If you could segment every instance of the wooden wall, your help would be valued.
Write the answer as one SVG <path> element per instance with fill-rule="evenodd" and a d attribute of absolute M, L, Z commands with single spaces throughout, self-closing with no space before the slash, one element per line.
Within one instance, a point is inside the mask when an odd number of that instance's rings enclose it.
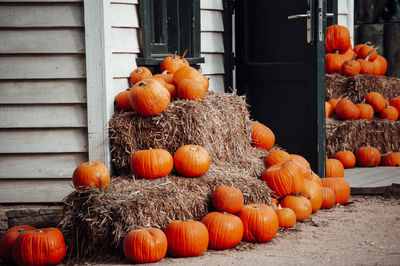
<path fill-rule="evenodd" d="M 0 203 L 9 202 L 59 202 L 72 190 L 71 179 L 73 171 L 77 165 L 87 160 L 88 154 L 85 65 L 85 55 L 83 5 L 81 0 L 0 0 L 0 199 Z"/>
<path fill-rule="evenodd" d="M 346 27 L 349 29 L 352 43 L 354 46 L 354 0 L 338 0 L 338 24 Z"/>

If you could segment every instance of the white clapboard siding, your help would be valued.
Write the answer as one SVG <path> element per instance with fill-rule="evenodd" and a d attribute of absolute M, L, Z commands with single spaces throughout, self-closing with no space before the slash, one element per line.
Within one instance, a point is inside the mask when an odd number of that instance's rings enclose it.
<path fill-rule="evenodd" d="M 338 24 L 344 26 L 349 30 L 352 43 L 353 45 L 354 43 L 354 0 L 338 0 Z"/>
<path fill-rule="evenodd" d="M 69 194 L 74 191 L 71 179 L 61 180 L 57 179 L 33 180 L 17 180 L 0 180 L 0 203 L 21 203 L 44 202 L 42 203 L 51 202 L 60 202 Z"/>
<path fill-rule="evenodd" d="M 11 177 L 16 179 L 27 178 L 25 179 L 42 178 L 71 178 L 74 170 L 80 164 L 88 161 L 87 153 L 62 153 L 60 154 L 20 154 L 0 155 L 0 179 L 6 179 Z"/>
<path fill-rule="evenodd" d="M 222 0 L 200 0 L 200 7 L 201 9 L 218 10 L 223 10 L 223 5 Z"/>
<path fill-rule="evenodd" d="M 29 2 L 38 3 L 42 2 L 45 3 L 59 3 L 72 2 L 70 3 L 79 2 L 83 2 L 83 0 L 0 0 L 0 3 L 31 3 Z"/>
<path fill-rule="evenodd" d="M 38 128 L 45 127 L 49 128 L 58 127 L 87 127 L 87 116 L 86 105 L 71 105 L 59 104 L 57 105 L 26 105 L 22 106 L 18 105 L 0 105 L 0 128 Z"/>
<path fill-rule="evenodd" d="M 66 80 L 43 80 L 33 81 L 29 80 L 25 81 L 0 81 L 0 104 L 45 104 L 74 103 L 86 103 L 86 85 L 84 79 Z"/>
<path fill-rule="evenodd" d="M 85 57 L 80 55 L 59 55 L 55 56 L 47 55 L 37 56 L 25 55 L 23 56 L 0 56 L 0 79 L 49 79 L 72 78 L 85 78 Z"/>
<path fill-rule="evenodd" d="M 111 23 L 112 27 L 123 27 L 134 28 L 138 28 L 139 26 L 137 7 L 136 5 L 124 4 L 111 4 Z"/>
<path fill-rule="evenodd" d="M 200 15 L 201 13 L 201 22 L 205 22 L 201 24 L 201 30 L 202 32 L 206 31 L 213 32 L 223 32 L 224 30 L 223 20 L 223 16 L 221 11 L 205 10 L 201 10 Z"/>
<path fill-rule="evenodd" d="M 139 2 L 139 0 L 111 0 L 111 2 L 110 0 L 111 4 L 138 4 Z"/>
<path fill-rule="evenodd" d="M 201 52 L 204 53 L 224 53 L 223 33 L 209 32 L 202 32 L 201 35 Z"/>
<path fill-rule="evenodd" d="M 122 91 L 124 91 L 132 86 L 131 85 L 129 78 L 116 78 L 114 79 L 113 80 L 113 86 L 115 93 L 115 95 Z"/>
<path fill-rule="evenodd" d="M 0 9 L 0 23 L 1 27 L 21 27 L 25 28 L 40 27 L 83 27 L 83 9 L 81 3 L 69 3 L 61 4 L 63 3 L 51 4 L 41 4 L 31 3 L 33 4 L 19 5 L 3 5 Z"/>
<path fill-rule="evenodd" d="M 112 63 L 113 77 L 115 78 L 126 77 L 130 77 L 131 72 L 136 68 L 137 68 L 136 61 L 137 55 L 135 54 L 113 54 L 112 57 Z"/>
<path fill-rule="evenodd" d="M 208 79 L 209 77 L 209 90 L 222 93 L 224 92 L 224 75 L 205 75 Z"/>
<path fill-rule="evenodd" d="M 67 128 L 65 129 L 4 129 L 0 130 L 0 153 L 55 153 L 78 152 L 87 152 L 88 148 L 87 141 L 87 128 Z"/>
<path fill-rule="evenodd" d="M 85 48 L 84 41 L 84 32 L 83 28 L 61 28 L 57 29 L 1 29 L 0 48 L 0 54 L 23 54 L 30 53 L 28 54 L 37 53 L 84 53 Z"/>
<path fill-rule="evenodd" d="M 111 29 L 112 41 L 112 52 L 115 53 L 134 53 L 136 54 L 140 52 L 137 29 L 125 28 L 113 28 Z"/>
<path fill-rule="evenodd" d="M 201 56 L 205 58 L 205 63 L 201 65 L 202 69 L 202 73 L 206 75 L 209 74 L 223 74 L 225 73 L 224 66 L 224 55 L 222 54 L 201 54 Z"/>

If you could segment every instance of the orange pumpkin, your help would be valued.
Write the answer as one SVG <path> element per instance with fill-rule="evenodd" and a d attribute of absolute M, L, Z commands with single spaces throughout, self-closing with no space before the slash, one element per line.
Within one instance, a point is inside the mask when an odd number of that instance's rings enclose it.
<path fill-rule="evenodd" d="M 290 155 L 286 151 L 279 149 L 277 149 L 272 151 L 266 156 L 265 160 L 265 164 L 267 168 L 275 164 L 285 162 L 289 160 L 290 160 Z"/>
<path fill-rule="evenodd" d="M 268 127 L 257 121 L 251 121 L 252 129 L 251 142 L 252 140 L 252 146 L 255 147 L 264 149 L 268 151 L 269 150 L 274 146 L 275 140 L 275 136 L 274 134 Z"/>
<path fill-rule="evenodd" d="M 325 101 L 325 116 L 327 117 L 331 117 L 333 113 L 333 108 L 329 102 Z"/>
<path fill-rule="evenodd" d="M 333 207 L 335 205 L 336 199 L 335 195 L 332 189 L 327 187 L 321 187 L 322 200 L 321 209 L 329 209 Z"/>
<path fill-rule="evenodd" d="M 163 72 L 167 70 L 169 71 L 169 73 L 173 74 L 178 70 L 183 67 L 185 67 L 190 66 L 189 62 L 184 58 L 185 55 L 187 51 L 187 49 L 182 56 L 179 56 L 175 54 L 174 56 L 169 56 L 164 59 L 161 64 L 160 67 L 161 72 Z"/>
<path fill-rule="evenodd" d="M 334 51 L 338 50 L 343 53 L 344 52 L 351 48 L 351 43 L 349 30 L 346 27 L 338 25 L 332 25 L 326 28 L 326 36 L 325 49 L 327 53 L 336 52 Z"/>
<path fill-rule="evenodd" d="M 380 63 L 380 73 L 377 75 L 382 76 L 386 73 L 387 69 L 387 62 L 385 58 L 379 55 L 378 55 L 376 59 L 375 60 L 375 61 L 379 61 Z"/>
<path fill-rule="evenodd" d="M 391 152 L 393 153 L 386 154 L 382 156 L 382 163 L 380 163 L 384 166 L 400 166 L 400 152 Z"/>
<path fill-rule="evenodd" d="M 166 83 L 171 84 L 173 84 L 173 74 L 171 73 L 168 70 L 164 71 L 160 74 L 156 74 L 152 76 L 155 77 L 163 79 Z"/>
<path fill-rule="evenodd" d="M 334 111 L 336 107 L 336 106 L 339 101 L 339 99 L 338 99 L 333 98 L 328 101 L 328 102 L 333 108 Z"/>
<path fill-rule="evenodd" d="M 302 169 L 304 178 L 311 177 L 312 173 L 310 165 L 308 161 L 303 157 L 299 155 L 295 154 L 290 154 L 290 160 L 298 164 Z"/>
<path fill-rule="evenodd" d="M 356 159 L 356 163 L 358 166 L 365 167 L 373 167 L 378 166 L 381 160 L 381 155 L 379 151 L 374 147 L 360 147 L 357 151 L 355 155 Z"/>
<path fill-rule="evenodd" d="M 334 192 L 335 196 L 335 203 L 344 204 L 349 200 L 350 196 L 350 186 L 348 182 L 345 178 L 323 178 L 321 179 L 323 187 L 327 187 L 331 189 Z"/>
<path fill-rule="evenodd" d="M 340 100 L 339 100 L 335 108 L 335 112 L 340 119 L 345 120 L 355 120 L 359 118 L 360 112 L 360 111 L 355 104 L 351 101 L 347 99 L 342 99 Z"/>
<path fill-rule="evenodd" d="M 221 185 L 215 189 L 212 195 L 212 203 L 215 209 L 216 209 L 223 212 L 236 213 L 243 207 L 244 197 L 242 191 L 239 189 L 234 187 L 230 187 L 225 185 Z"/>
<path fill-rule="evenodd" d="M 380 74 L 382 71 L 382 64 L 380 60 L 374 59 L 376 60 L 372 61 L 373 67 L 373 71 L 372 75 L 380 76 Z"/>
<path fill-rule="evenodd" d="M 150 263 L 158 261 L 165 257 L 167 250 L 168 243 L 164 232 L 157 228 L 142 228 L 144 229 L 133 230 L 128 233 L 124 239 L 123 244 L 123 251 L 126 258 L 130 261 L 137 263 Z"/>
<path fill-rule="evenodd" d="M 345 75 L 352 76 L 354 76 L 359 74 L 361 70 L 361 66 L 360 63 L 353 59 L 344 61 L 341 67 L 341 73 Z"/>
<path fill-rule="evenodd" d="M 132 108 L 130 104 L 129 97 L 130 93 L 129 90 L 119 92 L 115 99 L 116 104 L 119 109 L 124 110 L 132 110 Z"/>
<path fill-rule="evenodd" d="M 19 235 L 26 231 L 33 230 L 37 229 L 36 228 L 28 225 L 18 225 L 20 226 L 15 226 L 10 228 L 4 233 L 0 239 L 0 259 L 9 264 L 13 264 L 14 261 L 12 255 L 13 244 Z"/>
<path fill-rule="evenodd" d="M 99 162 L 86 162 L 81 164 L 74 170 L 72 178 L 74 187 L 77 189 L 83 189 L 92 187 L 96 187 L 100 189 L 104 188 L 109 186 L 110 181 L 110 175 L 107 167 L 103 163 Z"/>
<path fill-rule="evenodd" d="M 313 213 L 317 212 L 320 208 L 322 203 L 322 194 L 321 190 L 320 185 L 313 181 L 304 181 L 304 188 L 300 195 L 305 197 L 311 202 L 312 208 L 312 213 Z"/>
<path fill-rule="evenodd" d="M 362 45 L 359 49 L 357 53 L 358 58 L 369 60 L 371 62 L 372 62 L 376 59 L 378 55 L 376 50 L 371 46 L 367 45 Z"/>
<path fill-rule="evenodd" d="M 399 116 L 399 114 L 396 108 L 392 106 L 388 106 L 388 108 L 383 109 L 380 114 L 380 116 L 383 120 L 384 119 L 395 121 L 398 120 Z"/>
<path fill-rule="evenodd" d="M 360 114 L 359 119 L 363 119 L 370 120 L 372 119 L 374 115 L 374 111 L 373 107 L 369 104 L 356 104 L 357 108 L 360 110 Z"/>
<path fill-rule="evenodd" d="M 370 104 L 373 108 L 375 113 L 376 112 L 381 112 L 385 107 L 387 103 L 387 101 L 380 93 L 376 92 L 370 92 L 366 94 L 365 99 L 366 103 Z"/>
<path fill-rule="evenodd" d="M 203 147 L 196 145 L 184 145 L 178 149 L 175 153 L 173 157 L 176 171 L 180 174 L 187 177 L 199 177 L 207 172 L 210 165 L 210 157 L 208 152 Z"/>
<path fill-rule="evenodd" d="M 181 68 L 174 73 L 173 79 L 174 83 L 178 86 L 180 82 L 184 79 L 194 80 L 198 82 L 204 86 L 205 91 L 208 91 L 209 85 L 209 80 L 204 76 L 197 70 L 195 68 L 188 66 L 186 66 Z"/>
<path fill-rule="evenodd" d="M 361 68 L 360 73 L 363 74 L 368 74 L 372 75 L 374 72 L 374 67 L 373 63 L 368 60 L 364 59 L 357 59 L 356 61 L 360 64 Z"/>
<path fill-rule="evenodd" d="M 309 177 L 305 177 L 305 180 L 309 181 L 313 181 L 317 183 L 318 185 L 322 186 L 321 180 L 319 176 L 316 173 L 312 172 L 311 171 L 311 176 Z"/>
<path fill-rule="evenodd" d="M 355 166 L 356 160 L 354 153 L 348 150 L 344 150 L 346 151 L 340 151 L 335 154 L 334 158 L 340 161 L 342 164 L 344 168 L 352 168 Z"/>
<path fill-rule="evenodd" d="M 302 196 L 295 196 L 289 195 L 284 198 L 281 202 L 281 206 L 284 208 L 289 208 L 293 210 L 295 212 L 297 221 L 302 221 L 310 216 L 312 212 L 312 205 L 311 203 L 306 197 Z"/>
<path fill-rule="evenodd" d="M 132 72 L 130 77 L 131 77 L 132 84 L 135 84 L 140 81 L 144 79 L 149 79 L 153 77 L 153 76 L 150 70 L 145 67 L 138 67 Z"/>
<path fill-rule="evenodd" d="M 195 100 L 204 100 L 206 92 L 203 85 L 195 80 L 186 79 L 182 79 L 179 83 L 177 87 L 177 96 L 182 99 Z"/>
<path fill-rule="evenodd" d="M 335 159 L 326 159 L 326 177 L 344 177 L 344 168 L 342 164 L 339 160 Z"/>
<path fill-rule="evenodd" d="M 341 54 L 331 53 L 327 53 L 325 56 L 325 72 L 328 73 L 340 73 L 343 63 L 347 60 L 346 57 Z"/>
<path fill-rule="evenodd" d="M 286 228 L 293 228 L 296 222 L 296 215 L 294 211 L 292 209 L 288 208 L 280 208 L 282 209 L 277 209 L 276 212 L 278 217 L 279 223 L 279 227 Z"/>
<path fill-rule="evenodd" d="M 395 97 L 391 99 L 390 98 L 389 105 L 395 107 L 400 115 L 400 96 L 396 96 L 398 97 Z"/>
<path fill-rule="evenodd" d="M 150 179 L 160 178 L 168 175 L 172 171 L 173 167 L 173 159 L 170 153 L 163 149 L 151 149 L 149 150 L 140 150 L 135 152 L 131 157 L 131 170 L 134 175 L 141 178 Z"/>

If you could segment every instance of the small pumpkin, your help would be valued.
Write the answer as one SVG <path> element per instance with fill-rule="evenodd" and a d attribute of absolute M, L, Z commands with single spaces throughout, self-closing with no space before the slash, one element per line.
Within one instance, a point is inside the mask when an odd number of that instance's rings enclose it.
<path fill-rule="evenodd" d="M 345 27 L 340 25 L 331 25 L 326 28 L 326 34 L 325 49 L 327 53 L 336 52 L 334 51 L 338 50 L 343 53 L 344 52 L 351 48 L 351 43 L 350 34 L 349 30 Z"/>
<path fill-rule="evenodd" d="M 343 150 L 345 151 L 340 151 L 335 154 L 334 158 L 340 161 L 342 164 L 344 168 L 352 168 L 355 166 L 356 160 L 354 153 L 348 150 Z"/>
<path fill-rule="evenodd" d="M 335 196 L 335 203 L 344 204 L 349 200 L 350 196 L 350 186 L 348 182 L 345 178 L 323 178 L 321 179 L 323 187 L 327 187 L 331 189 L 334 192 Z"/>
<path fill-rule="evenodd" d="M 335 159 L 326 159 L 326 177 L 344 177 L 344 169 L 343 165 L 339 160 Z"/>
<path fill-rule="evenodd" d="M 179 84 L 183 79 L 187 79 L 196 81 L 203 85 L 205 91 L 208 91 L 209 85 L 209 80 L 204 76 L 197 70 L 195 68 L 188 66 L 186 66 L 181 68 L 174 73 L 173 79 L 174 83 L 178 86 Z"/>
<path fill-rule="evenodd" d="M 96 187 L 99 189 L 101 189 L 109 186 L 110 180 L 110 175 L 107 167 L 103 163 L 99 162 L 86 162 L 81 164 L 74 170 L 72 178 L 73 184 L 76 189 L 83 189 L 87 188 Z"/>
<path fill-rule="evenodd" d="M 374 59 L 376 60 L 372 61 L 373 67 L 373 71 L 372 75 L 380 76 L 380 74 L 382 71 L 382 64 L 380 60 Z"/>
<path fill-rule="evenodd" d="M 140 81 L 144 79 L 151 79 L 153 76 L 151 72 L 148 68 L 144 67 L 138 67 L 132 72 L 130 76 L 131 78 L 132 84 L 135 84 Z"/>
<path fill-rule="evenodd" d="M 359 118 L 360 112 L 360 111 L 354 103 L 348 99 L 343 99 L 339 100 L 335 108 L 335 112 L 340 119 L 345 120 L 355 120 Z"/>
<path fill-rule="evenodd" d="M 356 104 L 357 108 L 360 110 L 360 114 L 359 119 L 361 119 L 372 120 L 372 119 L 374 115 L 374 111 L 373 107 L 369 104 Z"/>
<path fill-rule="evenodd" d="M 399 116 L 399 114 L 396 108 L 392 106 L 388 106 L 388 107 L 383 109 L 380 114 L 380 116 L 383 120 L 384 119 L 395 121 L 398 120 Z"/>
<path fill-rule="evenodd" d="M 363 45 L 358 49 L 357 54 L 358 58 L 369 60 L 371 62 L 372 62 L 376 59 L 378 55 L 376 49 L 375 51 L 374 47 L 367 45 Z"/>
<path fill-rule="evenodd" d="M 360 73 L 363 74 L 368 74 L 372 75 L 374 72 L 374 67 L 373 63 L 366 59 L 357 59 L 356 61 L 360 64 L 361 68 Z"/>
<path fill-rule="evenodd" d="M 305 180 L 309 181 L 313 181 L 317 183 L 318 185 L 322 186 L 321 180 L 319 176 L 316 173 L 312 172 L 311 171 L 311 176 L 307 177 L 305 177 Z"/>
<path fill-rule="evenodd" d="M 306 197 L 302 196 L 295 196 L 289 195 L 284 198 L 281 202 L 281 206 L 284 208 L 289 208 L 293 210 L 295 212 L 297 221 L 302 221 L 310 216 L 312 212 L 312 205 L 311 203 Z"/>
<path fill-rule="evenodd" d="M 130 93 L 129 90 L 125 90 L 127 91 L 123 91 L 119 93 L 118 93 L 115 99 L 116 105 L 119 109 L 124 110 L 132 110 L 132 108 L 130 104 L 129 97 Z"/>
<path fill-rule="evenodd" d="M 158 261 L 165 257 L 167 250 L 168 243 L 164 232 L 157 228 L 142 228 L 144 229 L 133 230 L 128 233 L 125 237 L 123 243 L 123 251 L 126 258 L 130 261 L 137 263 L 149 263 Z"/>
<path fill-rule="evenodd" d="M 387 103 L 387 101 L 380 93 L 376 92 L 370 92 L 366 94 L 365 98 L 365 102 L 369 104 L 373 107 L 375 113 L 376 112 L 381 112 L 385 107 Z"/>
<path fill-rule="evenodd" d="M 282 209 L 277 209 L 276 212 L 278 217 L 279 223 L 279 227 L 286 228 L 293 228 L 296 222 L 296 215 L 294 211 L 292 209 L 288 208 L 280 208 Z"/>
<path fill-rule="evenodd" d="M 285 162 L 289 160 L 290 160 L 290 155 L 286 151 L 279 149 L 277 149 L 272 151 L 266 156 L 265 160 L 265 164 L 267 168 L 275 164 Z"/>
<path fill-rule="evenodd" d="M 321 187 L 322 200 L 321 209 L 328 209 L 332 208 L 335 204 L 336 202 L 336 198 L 334 193 L 332 189 L 327 187 Z"/>
<path fill-rule="evenodd" d="M 184 54 L 181 56 L 176 55 L 165 57 L 160 66 L 161 73 L 167 70 L 169 71 L 169 73 L 173 74 L 178 70 L 183 67 L 185 67 L 190 66 L 189 62 L 183 57 L 187 54 L 187 50 L 185 50 Z"/>
<path fill-rule="evenodd" d="M 152 149 L 148 150 L 139 150 L 134 153 L 131 157 L 131 170 L 134 175 L 141 178 L 150 179 L 160 178 L 168 175 L 172 171 L 173 167 L 173 159 L 171 154 L 167 151 L 163 149 Z"/>
<path fill-rule="evenodd" d="M 392 167 L 396 166 L 400 166 L 400 152 L 392 152 L 387 154 L 386 154 L 382 156 L 382 163 L 380 163 L 384 166 L 392 166 Z"/>
<path fill-rule="evenodd" d="M 304 188 L 300 195 L 305 197 L 311 202 L 312 208 L 312 213 L 313 213 L 317 212 L 320 208 L 322 203 L 322 194 L 321 190 L 320 185 L 313 181 L 304 181 Z"/>
<path fill-rule="evenodd" d="M 221 185 L 215 189 L 212 195 L 212 203 L 215 209 L 216 209 L 223 212 L 233 213 L 237 213 L 243 206 L 244 198 L 243 194 L 241 190 L 237 188 L 224 185 Z"/>
<path fill-rule="evenodd" d="M 243 237 L 243 224 L 240 218 L 235 215 L 225 212 L 222 213 L 218 212 L 211 212 L 206 215 L 201 221 L 208 229 L 209 237 L 209 243 L 208 247 L 216 250 L 233 248 L 240 243 Z"/>
<path fill-rule="evenodd" d="M 210 165 L 210 157 L 208 152 L 203 147 L 196 145 L 184 145 L 178 149 L 175 153 L 173 157 L 174 162 L 176 171 L 180 174 L 187 177 L 199 177 L 207 172 Z"/>
<path fill-rule="evenodd" d="M 166 83 L 170 84 L 174 84 L 173 81 L 173 74 L 171 73 L 167 70 L 166 70 L 161 73 L 162 74 L 156 74 L 152 76 L 155 77 L 163 79 Z"/>
<path fill-rule="evenodd" d="M 244 229 L 243 240 L 250 242 L 264 243 L 272 240 L 276 235 L 279 228 L 279 222 L 278 217 L 274 209 L 268 205 L 262 204 L 249 204 L 244 206 L 237 214 L 237 215 L 242 221 Z"/>
<path fill-rule="evenodd" d="M 359 74 L 361 70 L 361 66 L 360 63 L 353 59 L 344 61 L 341 67 L 341 73 L 348 76 L 354 76 Z"/>
<path fill-rule="evenodd" d="M 327 117 L 331 117 L 333 113 L 333 108 L 329 102 L 325 101 L 325 116 Z"/>
<path fill-rule="evenodd" d="M 19 235 L 26 231 L 33 230 L 37 229 L 36 228 L 28 225 L 18 225 L 20 226 L 15 226 L 10 228 L 4 233 L 0 239 L 0 259 L 9 264 L 13 264 L 14 261 L 12 255 L 13 246 L 15 241 Z"/>
<path fill-rule="evenodd" d="M 187 257 L 198 256 L 206 251 L 209 243 L 209 234 L 206 226 L 202 223 L 197 221 L 189 220 L 185 221 L 177 220 L 168 224 L 165 229 L 164 232 L 167 238 L 168 243 L 168 247 L 167 251 L 171 256 L 178 257 Z"/>
<path fill-rule="evenodd" d="M 252 130 L 251 139 L 253 148 L 254 147 L 260 148 L 264 149 L 268 151 L 274 146 L 275 140 L 275 136 L 274 134 L 268 127 L 257 121 L 251 121 Z"/>
<path fill-rule="evenodd" d="M 380 63 L 380 73 L 377 75 L 381 76 L 385 75 L 385 74 L 387 70 L 387 62 L 385 58 L 379 55 L 378 55 L 376 59 L 375 60 L 375 61 L 379 61 Z"/>
<path fill-rule="evenodd" d="M 177 86 L 177 96 L 182 99 L 195 100 L 204 100 L 206 92 L 203 85 L 199 82 L 195 80 L 186 79 L 182 79 Z"/>
<path fill-rule="evenodd" d="M 395 97 L 391 99 L 390 98 L 389 105 L 395 107 L 400 115 L 400 96 L 396 96 L 398 97 Z"/>
<path fill-rule="evenodd" d="M 378 166 L 381 160 L 381 155 L 379 151 L 374 147 L 360 147 L 357 151 L 355 155 L 356 159 L 356 163 L 358 166 L 365 167 L 373 167 Z"/>
<path fill-rule="evenodd" d="M 332 107 L 334 111 L 336 107 L 336 105 L 339 101 L 339 99 L 333 98 L 329 100 L 328 102 Z"/>

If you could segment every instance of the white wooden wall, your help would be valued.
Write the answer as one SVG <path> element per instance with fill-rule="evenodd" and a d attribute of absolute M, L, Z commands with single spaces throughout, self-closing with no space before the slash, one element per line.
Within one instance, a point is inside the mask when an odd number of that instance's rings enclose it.
<path fill-rule="evenodd" d="M 338 0 L 338 24 L 347 27 L 349 30 L 352 43 L 353 47 L 354 45 L 354 0 Z"/>
<path fill-rule="evenodd" d="M 73 171 L 77 165 L 88 160 L 88 147 L 86 97 L 84 24 L 83 19 L 83 5 L 81 0 L 0 0 L 0 203 L 9 202 L 59 202 L 72 190 L 71 179 Z"/>

